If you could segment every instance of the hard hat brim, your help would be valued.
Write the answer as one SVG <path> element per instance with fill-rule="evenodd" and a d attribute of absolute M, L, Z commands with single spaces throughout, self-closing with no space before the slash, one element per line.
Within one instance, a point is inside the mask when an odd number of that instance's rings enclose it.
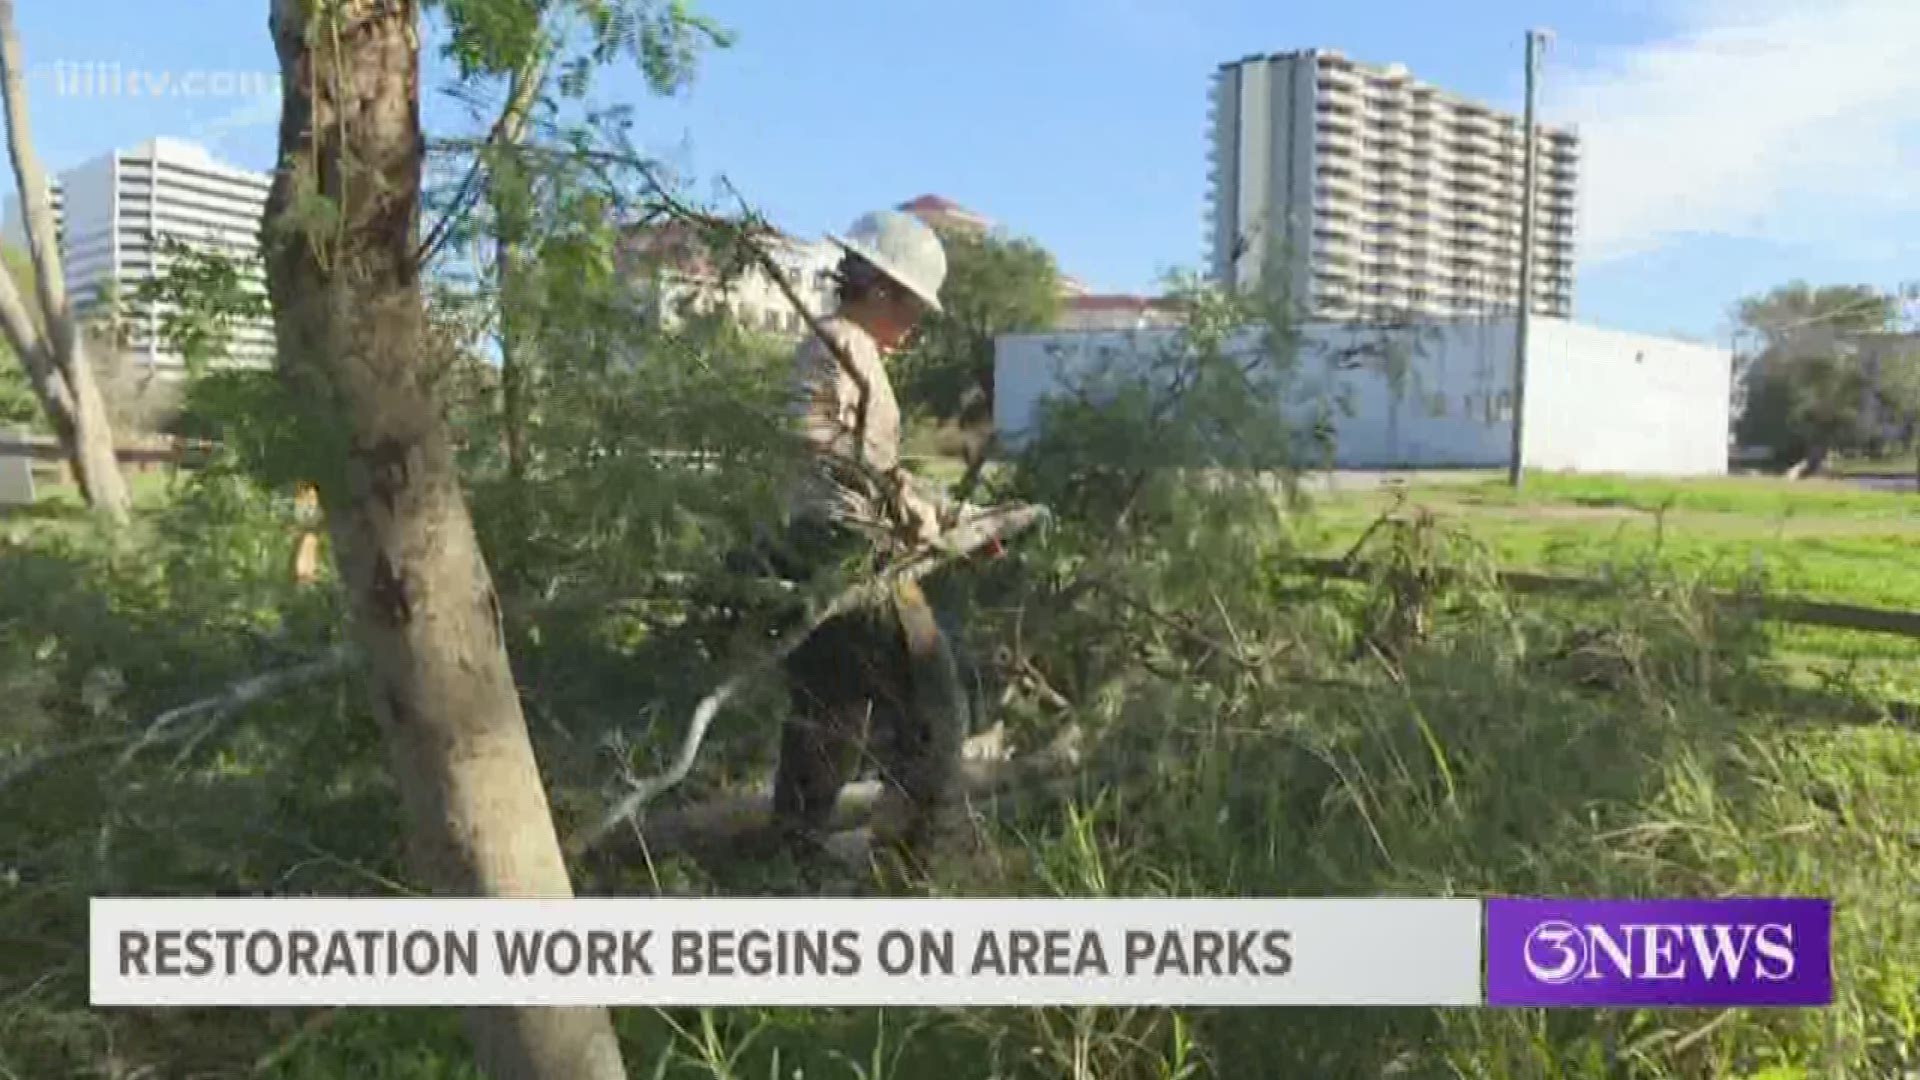
<path fill-rule="evenodd" d="M 908 291 L 935 313 L 943 313 L 944 309 L 937 295 L 931 294 L 913 282 L 885 257 L 867 247 L 834 234 L 827 234 L 826 239 L 844 250 L 869 262 L 894 282 Z"/>

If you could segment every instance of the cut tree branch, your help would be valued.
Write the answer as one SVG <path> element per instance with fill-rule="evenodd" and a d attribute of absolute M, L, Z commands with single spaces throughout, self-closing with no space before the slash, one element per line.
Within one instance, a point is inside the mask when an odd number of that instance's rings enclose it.
<path fill-rule="evenodd" d="M 763 832 L 771 822 L 772 783 L 765 779 L 746 791 L 654 815 L 635 822 L 631 831 L 611 831 L 595 845 L 578 847 L 576 854 L 592 853 L 610 859 L 626 849 L 643 849 L 650 857 L 719 849 Z M 959 771 L 959 787 L 970 800 L 1018 796 L 1030 790 L 1045 787 L 1072 776 L 1086 759 L 1085 736 L 1077 725 L 1069 725 L 1044 748 L 1007 759 L 963 757 Z M 848 784 L 842 789 L 827 828 L 842 835 L 863 825 L 881 808 L 887 788 L 881 780 L 866 780 Z"/>
<path fill-rule="evenodd" d="M 1021 506 L 983 512 L 944 534 L 934 547 L 903 560 L 878 575 L 850 585 L 815 610 L 776 647 L 755 656 L 700 701 L 673 763 L 662 773 L 633 782 L 632 789 L 574 844 L 577 853 L 595 847 L 662 793 L 678 785 L 689 774 L 709 728 L 718 711 L 753 678 L 785 659 L 821 626 L 840 614 L 885 600 L 895 587 L 921 578 L 958 559 L 1030 528 L 1048 515 L 1044 507 Z"/>
<path fill-rule="evenodd" d="M 0 771 L 0 793 L 16 784 L 24 781 L 49 766 L 63 760 L 123 744 L 128 741 L 126 736 L 102 736 L 50 748 L 12 762 L 4 771 Z"/>
<path fill-rule="evenodd" d="M 118 759 L 114 769 L 124 768 L 145 749 L 183 736 L 176 728 L 190 720 L 204 718 L 204 729 L 216 726 L 245 707 L 289 689 L 315 681 L 344 669 L 355 653 L 349 644 L 341 642 L 316 659 L 297 665 L 251 676 L 234 683 L 216 694 L 162 713 L 146 726 L 141 735 Z M 203 730 L 191 740 L 195 745 L 206 736 Z"/>

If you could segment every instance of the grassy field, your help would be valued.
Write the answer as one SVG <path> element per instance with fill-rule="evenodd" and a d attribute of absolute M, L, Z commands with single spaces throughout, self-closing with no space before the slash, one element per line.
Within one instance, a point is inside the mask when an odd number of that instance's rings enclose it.
<path fill-rule="evenodd" d="M 1544 475 L 1529 477 L 1518 493 L 1499 480 L 1464 484 L 1414 484 L 1404 489 L 1407 509 L 1429 509 L 1441 523 L 1461 530 L 1503 568 L 1581 573 L 1659 570 L 1729 588 L 1752 584 L 1781 595 L 1907 610 L 1920 608 L 1920 496 L 1863 489 L 1841 482 L 1744 479 L 1669 481 Z M 1779 626 L 1768 628 L 1780 660 L 1805 668 L 1829 671 L 1846 668 L 1920 698 L 1920 642 L 1869 634 Z M 1321 498 L 1306 524 L 1307 542 L 1321 552 L 1340 553 L 1400 496 L 1389 490 Z"/>
<path fill-rule="evenodd" d="M 1773 591 L 1874 605 L 1920 607 L 1920 500 L 1829 485 L 1536 477 L 1517 495 L 1496 483 L 1414 485 L 1406 502 L 1433 512 L 1445 542 L 1406 557 L 1591 573 L 1634 569 L 1616 598 L 1574 603 L 1510 597 L 1472 581 L 1422 598 L 1425 634 L 1376 655 L 1361 646 L 1383 638 L 1378 592 L 1289 580 L 1256 557 L 1234 558 L 1167 536 L 1167 559 L 1131 568 L 1127 583 L 1161 607 L 1152 618 L 1088 598 L 1028 612 L 1032 661 L 1065 703 L 1012 698 L 1009 726 L 1037 736 L 1071 719 L 1099 738 L 1068 801 L 979 819 L 979 851 L 941 867 L 929 888 L 947 895 L 1191 896 L 1538 895 L 1613 896 L 1817 895 L 1834 898 L 1837 1002 L 1830 1010 L 626 1010 L 618 1016 L 632 1076 L 739 1080 L 1335 1078 L 1886 1080 L 1920 1075 L 1920 736 L 1895 705 L 1920 695 L 1910 643 L 1858 634 L 1731 625 L 1674 583 L 1762 579 Z M 88 893 L 371 892 L 403 873 L 378 741 L 352 687 L 339 685 L 260 705 L 202 757 L 109 783 L 86 757 L 0 793 L 0 865 L 20 875 L 0 895 L 0 1077 L 118 1075 L 161 1062 L 158 1074 L 409 1080 L 470 1076 L 458 1016 L 443 1010 L 349 1010 L 331 1014 L 95 1013 L 85 1007 L 84 965 L 75 954 Z M 284 555 L 274 527 L 226 527 L 209 501 L 177 542 L 164 504 L 153 507 L 155 550 L 105 561 L 36 540 L 69 513 L 0 518 L 33 535 L 0 561 L 0 686 L 83 737 L 204 692 L 258 663 L 263 624 L 281 635 L 302 625 L 270 585 Z M 555 730 L 582 723 L 543 680 L 558 679 L 600 714 L 580 637 L 569 638 L 556 676 L 530 647 L 515 655 L 564 826 L 601 771 L 573 774 Z M 582 877 L 587 890 L 692 895 L 808 891 L 782 867 L 664 860 L 615 879 Z M 1369 492 L 1320 497 L 1294 524 L 1307 551 L 1342 553 L 1396 498 Z M 119 704 L 88 705 L 91 673 L 111 654 L 128 685 Z M 19 724 L 0 714 L 0 752 L 30 752 L 46 728 Z M 718 755 L 760 738 L 749 723 L 732 723 Z M 739 780 L 708 760 L 703 787 Z M 635 655 L 608 652 L 606 666 L 634 670 Z"/>

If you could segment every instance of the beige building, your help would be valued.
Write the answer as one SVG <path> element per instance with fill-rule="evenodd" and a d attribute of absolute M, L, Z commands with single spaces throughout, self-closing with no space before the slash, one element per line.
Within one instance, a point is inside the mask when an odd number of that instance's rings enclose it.
<path fill-rule="evenodd" d="M 1255 281 L 1270 258 L 1282 261 L 1291 293 L 1309 318 L 1362 320 L 1507 315 L 1518 309 L 1524 125 L 1521 119 L 1420 82 L 1398 65 L 1379 67 L 1358 63 L 1332 50 L 1311 49 L 1233 61 L 1219 67 L 1211 94 L 1211 263 L 1216 281 L 1235 287 Z M 1575 132 L 1542 126 L 1537 144 L 1534 312 L 1564 318 L 1572 315 L 1578 141 Z"/>
<path fill-rule="evenodd" d="M 669 324 L 693 312 L 727 307 L 744 327 L 781 337 L 796 338 L 807 332 L 806 322 L 775 281 L 759 266 L 743 267 L 730 274 L 692 229 L 677 223 L 635 230 L 621 249 L 622 272 L 640 285 L 645 302 L 654 315 Z M 772 233 L 760 241 L 809 312 L 817 316 L 832 308 L 833 286 L 828 274 L 838 263 L 839 249 L 827 241 L 810 242 Z"/>
<path fill-rule="evenodd" d="M 1178 305 L 1168 299 L 1125 294 L 1098 294 L 1082 293 L 1064 298 L 1061 315 L 1054 329 L 1062 331 L 1131 330 L 1175 326 L 1181 322 L 1181 314 Z"/>
<path fill-rule="evenodd" d="M 758 267 L 741 268 L 729 274 L 693 229 L 677 223 L 632 230 L 620 252 L 622 272 L 639 286 L 646 306 L 658 317 L 670 323 L 690 313 L 725 305 L 745 327 L 784 337 L 796 337 L 806 332 L 805 323 L 770 277 Z M 834 289 L 830 274 L 837 265 L 842 251 L 828 240 L 808 241 L 770 232 L 762 241 L 810 311 L 818 316 L 832 310 Z M 1078 326 L 1158 325 L 1164 318 L 1159 302 L 1136 297 L 1090 295 L 1084 283 L 1063 273 L 1060 283 L 1067 324 Z M 925 194 L 896 206 L 943 232 L 990 236 L 998 227 L 995 221 L 942 196 Z"/>

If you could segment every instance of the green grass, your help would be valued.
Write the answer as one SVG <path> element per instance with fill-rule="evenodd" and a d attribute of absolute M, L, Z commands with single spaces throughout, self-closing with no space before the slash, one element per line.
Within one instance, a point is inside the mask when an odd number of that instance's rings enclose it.
<path fill-rule="evenodd" d="M 1679 481 L 1543 475 L 1530 477 L 1520 493 L 1499 482 L 1469 485 L 1413 485 L 1408 488 L 1407 508 L 1424 508 L 1470 537 L 1502 568 L 1578 574 L 1654 571 L 1696 579 L 1724 589 L 1757 586 L 1777 595 L 1905 610 L 1920 608 L 1920 496 L 1857 489 L 1840 483 L 1746 479 Z M 1778 660 L 1808 679 L 1826 678 L 1837 672 L 1882 686 L 1887 693 L 1920 700 L 1920 641 L 1829 629 L 1776 625 L 1765 628 Z M 1322 498 L 1307 528 L 1308 543 L 1325 553 L 1342 553 L 1394 499 L 1387 492 Z"/>
<path fill-rule="evenodd" d="M 1760 520 L 1810 516 L 1834 516 L 1906 522 L 1920 527 L 1920 500 L 1910 494 L 1869 490 L 1838 480 L 1787 481 L 1769 478 L 1732 477 L 1708 480 L 1670 480 L 1530 473 L 1517 493 L 1502 480 L 1466 486 L 1459 491 L 1463 500 L 1488 506 L 1541 506 L 1564 505 L 1631 509 L 1650 512 L 1664 510 L 1736 514 Z"/>

